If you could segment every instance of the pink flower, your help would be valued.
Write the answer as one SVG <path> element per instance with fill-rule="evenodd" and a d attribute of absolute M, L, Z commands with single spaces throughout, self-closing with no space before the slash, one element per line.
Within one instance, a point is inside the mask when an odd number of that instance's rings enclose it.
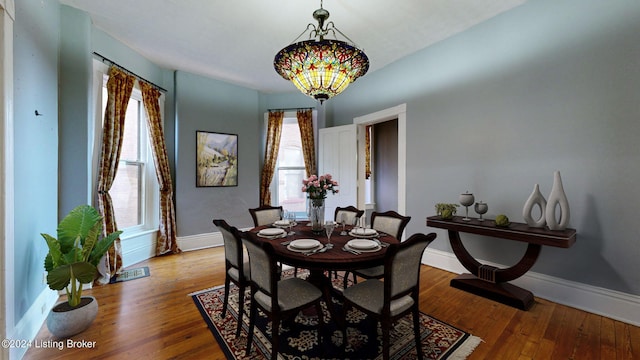
<path fill-rule="evenodd" d="M 333 194 L 338 193 L 338 190 L 334 187 L 338 186 L 338 182 L 332 178 L 332 174 L 325 174 L 320 176 L 314 175 L 309 176 L 309 178 L 302 180 L 302 192 L 307 192 L 309 195 L 309 197 L 318 198 L 325 198 L 327 194 L 330 190 Z"/>

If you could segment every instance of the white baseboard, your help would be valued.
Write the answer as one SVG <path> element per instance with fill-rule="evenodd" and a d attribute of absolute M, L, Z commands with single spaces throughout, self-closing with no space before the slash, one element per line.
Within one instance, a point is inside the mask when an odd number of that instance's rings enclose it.
<path fill-rule="evenodd" d="M 157 231 L 152 231 L 143 233 L 133 237 L 126 238 L 121 240 L 122 248 L 123 268 L 126 268 L 132 265 L 156 256 L 157 235 Z"/>
<path fill-rule="evenodd" d="M 214 247 L 221 246 L 223 245 L 223 238 L 221 232 L 214 232 L 212 233 L 200 234 L 188 236 L 180 237 L 177 240 L 179 246 L 182 251 L 190 251 L 197 250 Z M 252 228 L 245 228 L 243 229 L 238 229 L 241 231 L 247 231 Z"/>
<path fill-rule="evenodd" d="M 533 272 L 528 272 L 520 278 L 510 282 L 530 291 L 537 297 L 630 324 L 640 327 L 640 296 L 633 295 L 541 274 Z M 458 274 L 468 272 L 460 263 L 453 253 L 427 248 L 421 261 L 425 264 Z M 478 260 L 482 263 L 505 269 L 504 265 Z"/>
<path fill-rule="evenodd" d="M 39 295 L 34 302 L 29 308 L 25 314 L 18 322 L 13 330 L 8 331 L 7 338 L 11 339 L 34 340 L 45 321 L 50 311 L 57 302 L 60 297 L 56 291 L 50 290 L 47 286 Z M 10 359 L 21 359 L 27 351 L 27 347 L 12 347 L 10 350 Z"/>
<path fill-rule="evenodd" d="M 179 248 L 183 251 L 191 251 L 214 247 L 223 245 L 223 238 L 221 232 L 216 232 L 214 233 L 210 233 L 193 235 L 189 236 L 179 237 L 177 240 Z"/>

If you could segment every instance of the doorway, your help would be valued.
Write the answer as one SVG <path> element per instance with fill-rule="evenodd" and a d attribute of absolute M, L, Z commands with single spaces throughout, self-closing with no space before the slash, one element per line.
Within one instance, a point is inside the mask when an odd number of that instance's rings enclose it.
<path fill-rule="evenodd" d="M 370 177 L 372 196 L 375 206 L 370 210 L 381 212 L 391 210 L 398 211 L 398 195 L 396 190 L 398 186 L 398 123 L 397 119 L 393 119 L 371 125 L 371 151 L 372 173 Z"/>
<path fill-rule="evenodd" d="M 354 122 L 358 127 L 358 208 L 367 210 L 367 217 L 370 218 L 370 213 L 375 207 L 384 211 L 389 210 L 395 210 L 399 213 L 404 215 L 406 211 L 406 104 L 402 104 L 397 106 L 366 115 L 354 118 Z M 391 180 L 387 179 L 387 185 L 381 184 L 381 192 L 394 193 L 387 196 L 390 198 L 395 198 L 388 203 L 378 205 L 376 199 L 376 204 L 367 204 L 365 190 L 366 186 L 365 175 L 365 140 L 366 126 L 380 124 L 380 129 L 387 127 L 386 122 L 389 122 L 395 126 L 396 130 L 394 140 L 392 135 L 387 134 L 388 146 L 394 146 L 394 153 L 385 155 L 384 156 L 396 159 L 395 169 L 391 169 L 389 176 L 396 179 L 394 183 L 390 183 Z M 383 208 L 383 206 L 392 206 L 391 201 L 396 203 L 394 208 Z M 375 166 L 392 166 L 387 164 Z"/>

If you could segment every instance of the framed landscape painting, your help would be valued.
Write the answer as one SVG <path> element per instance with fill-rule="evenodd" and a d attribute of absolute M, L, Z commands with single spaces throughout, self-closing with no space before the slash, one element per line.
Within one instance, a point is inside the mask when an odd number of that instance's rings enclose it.
<path fill-rule="evenodd" d="M 217 187 L 238 186 L 238 135 L 201 131 L 196 131 L 196 187 Z"/>

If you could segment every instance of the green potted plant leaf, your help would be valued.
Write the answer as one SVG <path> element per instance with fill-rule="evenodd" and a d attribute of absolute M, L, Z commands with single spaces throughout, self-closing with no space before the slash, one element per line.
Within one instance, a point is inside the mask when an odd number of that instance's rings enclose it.
<path fill-rule="evenodd" d="M 70 336 L 85 330 L 95 318 L 97 314 L 97 302 L 94 297 L 82 297 L 83 284 L 93 283 L 98 273 L 97 266 L 103 256 L 122 232 L 117 231 L 102 238 L 102 217 L 94 207 L 87 205 L 81 205 L 72 210 L 59 224 L 57 230 L 57 239 L 48 234 L 41 234 L 47 243 L 49 251 L 45 258 L 44 265 L 47 275 L 47 283 L 52 290 L 66 290 L 67 300 L 54 306 L 47 319 L 47 326 L 52 333 L 61 338 Z M 85 308 L 94 315 L 80 315 L 81 319 L 88 320 L 88 324 L 77 324 L 78 319 L 71 319 L 74 324 L 64 324 L 62 317 L 68 317 L 71 310 Z"/>
<path fill-rule="evenodd" d="M 436 213 L 437 215 L 441 216 L 441 218 L 446 220 L 450 219 L 454 218 L 453 217 L 457 212 L 457 207 L 459 207 L 459 205 L 458 204 L 446 203 L 438 203 L 435 205 Z"/>

